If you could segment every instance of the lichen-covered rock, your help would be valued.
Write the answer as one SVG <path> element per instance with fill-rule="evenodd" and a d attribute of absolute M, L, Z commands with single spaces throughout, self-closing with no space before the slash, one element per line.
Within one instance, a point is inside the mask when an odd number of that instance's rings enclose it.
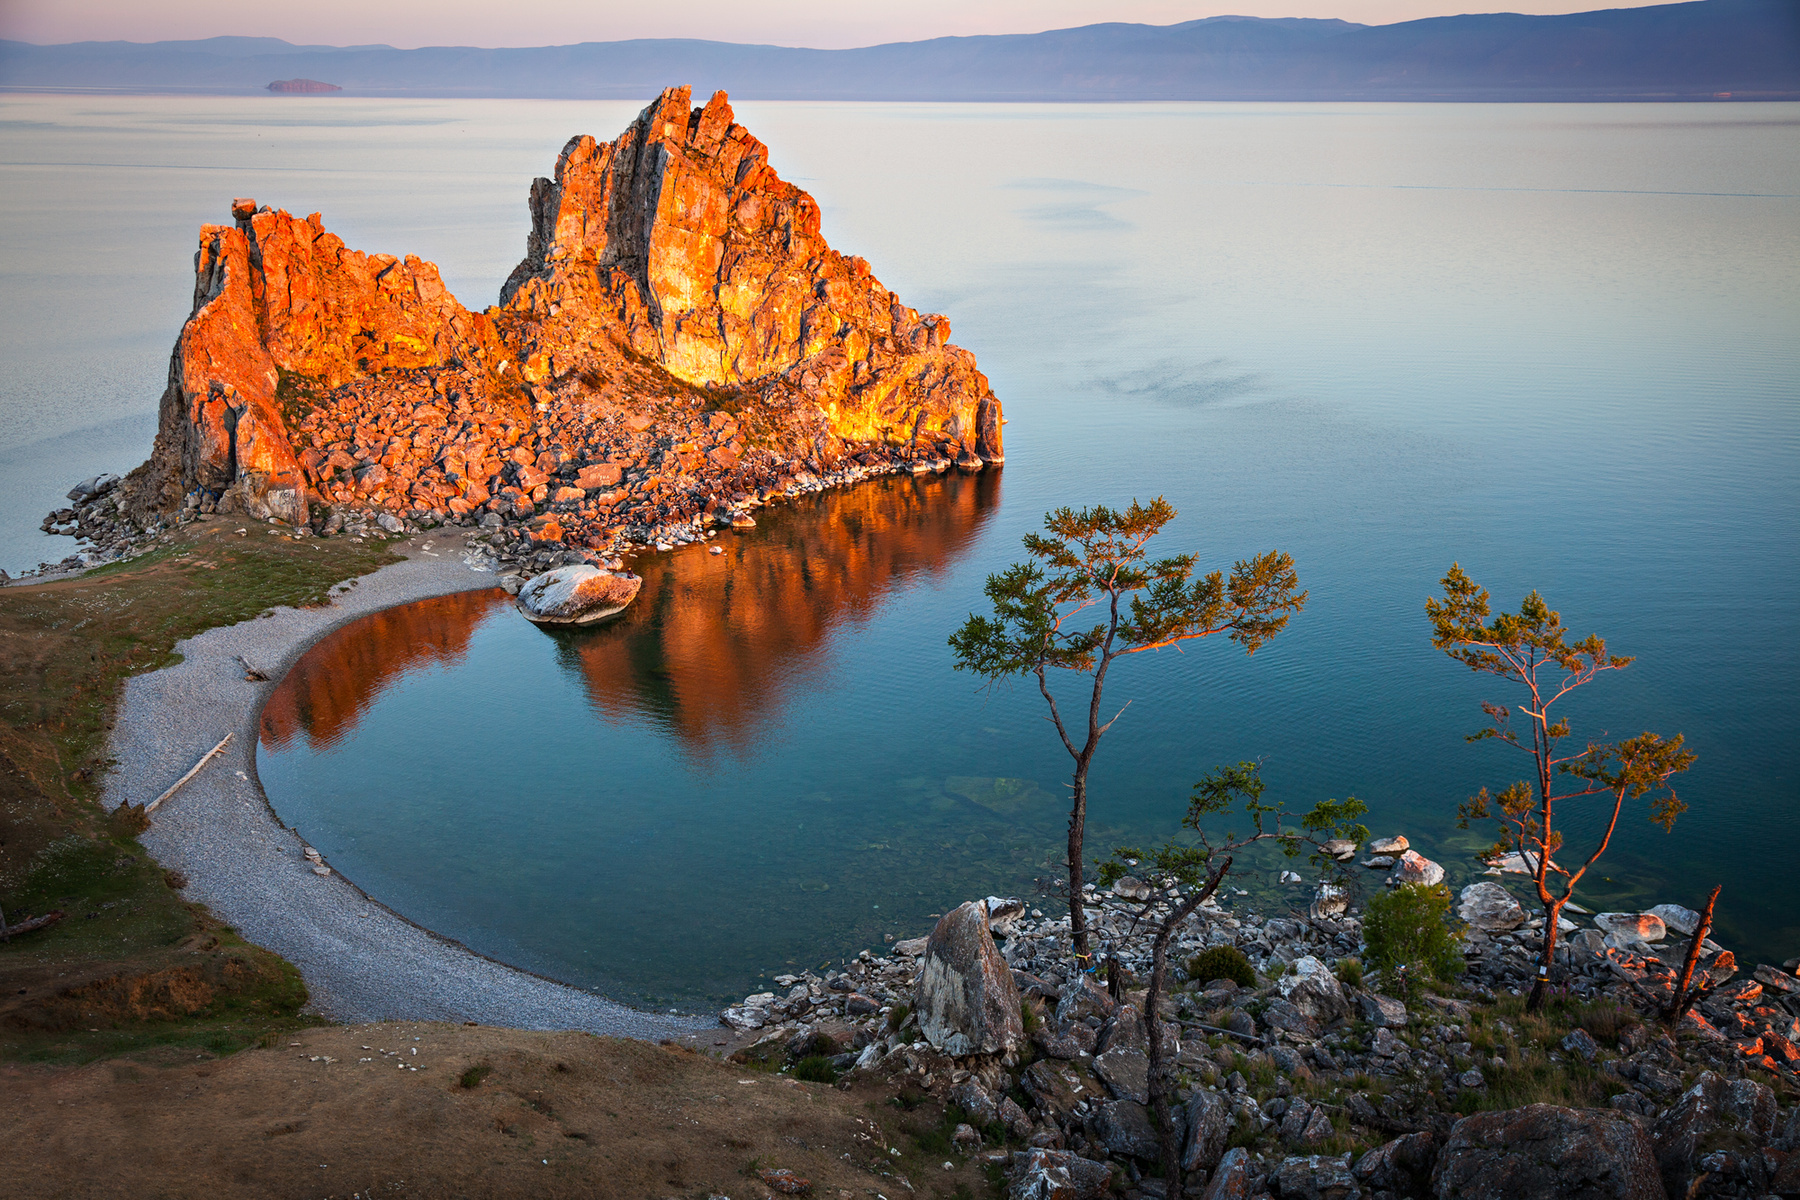
<path fill-rule="evenodd" d="M 1274 1173 L 1271 1181 L 1285 1200 L 1356 1200 L 1362 1194 L 1345 1158 L 1325 1156 L 1300 1156 L 1285 1158 Z"/>
<path fill-rule="evenodd" d="M 1354 1165 L 1353 1173 L 1358 1183 L 1372 1191 L 1384 1191 L 1401 1195 L 1423 1195 L 1428 1193 L 1430 1176 L 1438 1153 L 1439 1138 L 1428 1130 L 1399 1137 L 1366 1152 Z"/>
<path fill-rule="evenodd" d="M 1775 1094 L 1769 1087 L 1750 1079 L 1729 1080 L 1707 1070 L 1651 1128 L 1651 1137 L 1663 1184 L 1670 1196 L 1687 1196 L 1693 1179 L 1706 1171 L 1699 1161 L 1718 1145 L 1767 1146 L 1776 1139 L 1780 1114 Z"/>
<path fill-rule="evenodd" d="M 1087 1159 L 1071 1152 L 1047 1149 L 1033 1149 L 1013 1153 L 1008 1171 L 1008 1200 L 1094 1200 L 1110 1190 L 1112 1171 L 1106 1164 Z"/>
<path fill-rule="evenodd" d="M 1143 1103 L 1128 1099 L 1117 1099 L 1101 1104 L 1095 1119 L 1096 1130 L 1100 1141 L 1111 1154 L 1135 1158 L 1148 1163 L 1158 1160 L 1160 1146 L 1150 1114 Z"/>
<path fill-rule="evenodd" d="M 1522 906 L 1503 886 L 1489 881 L 1482 881 L 1464 887 L 1461 892 L 1458 916 L 1474 928 L 1489 933 L 1509 932 L 1525 922 L 1527 916 Z"/>
<path fill-rule="evenodd" d="M 1349 1014 L 1350 1005 L 1342 984 L 1322 961 L 1312 956 L 1304 956 L 1294 962 L 1291 972 L 1282 976 L 1277 982 L 1282 995 L 1309 1020 L 1326 1025 Z"/>
<path fill-rule="evenodd" d="M 1116 1097 L 1142 1104 L 1148 1103 L 1148 1079 L 1149 1061 L 1146 1052 L 1137 1049 L 1121 1046 L 1103 1052 L 1093 1060 L 1094 1070 L 1111 1093 Z"/>
<path fill-rule="evenodd" d="M 1432 1184 L 1437 1200 L 1667 1200 L 1650 1136 L 1622 1115 L 1541 1104 L 1510 1110 L 1479 1113 L 1458 1121 L 1452 1128 L 1433 1171 Z"/>
<path fill-rule="evenodd" d="M 1213 1171 L 1224 1155 L 1231 1128 L 1231 1115 L 1229 1106 L 1217 1092 L 1197 1088 L 1185 1108 L 1186 1137 L 1181 1164 L 1182 1171 Z"/>
<path fill-rule="evenodd" d="M 1216 1168 L 1212 1173 L 1199 1200 L 1242 1200 L 1249 1195 L 1250 1173 L 1250 1163 L 1248 1152 L 1240 1146 L 1225 1152 Z"/>
<path fill-rule="evenodd" d="M 628 572 L 607 572 L 586 563 L 554 569 L 534 578 L 521 587 L 516 602 L 522 614 L 535 623 L 549 625 L 580 625 L 597 623 L 621 613 L 636 596 L 642 584 L 641 578 Z"/>
<path fill-rule="evenodd" d="M 937 1049 L 952 1056 L 1011 1053 L 1024 1038 L 1019 993 L 1010 970 L 993 943 L 985 901 L 969 901 L 943 916 L 929 937 L 918 980 L 914 1008 L 922 1035 Z"/>

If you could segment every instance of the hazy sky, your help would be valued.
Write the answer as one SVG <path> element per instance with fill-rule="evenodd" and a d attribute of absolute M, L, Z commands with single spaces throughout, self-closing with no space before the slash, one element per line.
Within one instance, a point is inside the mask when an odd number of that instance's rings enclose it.
<path fill-rule="evenodd" d="M 1658 0 L 1500 0 L 1492 5 L 1455 0 L 895 0 L 764 0 L 691 0 L 665 6 L 615 0 L 531 0 L 513 4 L 482 0 L 308 0 L 304 3 L 258 4 L 227 0 L 0 0 L 0 37 L 39 43 L 97 40 L 151 41 L 228 35 L 277 37 L 301 44 L 348 44 L 526 46 L 650 37 L 687 37 L 830 48 L 966 34 L 1033 32 L 1105 21 L 1165 24 L 1226 13 L 1267 17 L 1334 17 L 1375 25 L 1468 11 L 1559 13 L 1637 6 Z"/>

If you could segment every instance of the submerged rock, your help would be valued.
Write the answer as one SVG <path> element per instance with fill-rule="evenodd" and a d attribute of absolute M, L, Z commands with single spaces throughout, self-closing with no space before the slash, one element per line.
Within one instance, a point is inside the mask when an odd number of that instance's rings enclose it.
<path fill-rule="evenodd" d="M 586 563 L 555 569 L 533 579 L 519 589 L 516 602 L 522 614 L 535 623 L 549 625 L 580 625 L 596 623 L 621 613 L 637 595 L 643 580 L 634 574 L 606 572 Z"/>

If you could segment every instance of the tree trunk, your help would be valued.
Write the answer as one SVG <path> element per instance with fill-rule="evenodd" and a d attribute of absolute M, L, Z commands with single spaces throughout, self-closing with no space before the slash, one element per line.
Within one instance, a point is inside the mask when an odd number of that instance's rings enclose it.
<path fill-rule="evenodd" d="M 1546 905 L 1542 952 L 1540 956 L 1537 976 L 1527 999 L 1526 1012 L 1540 1012 L 1547 1001 L 1557 941 L 1561 910 L 1568 900 L 1566 895 Z"/>
<path fill-rule="evenodd" d="M 1166 976 L 1168 946 L 1175 929 L 1216 891 L 1231 866 L 1232 859 L 1227 857 L 1215 873 L 1209 874 L 1205 884 L 1194 892 L 1160 923 L 1154 939 L 1152 969 L 1143 1012 L 1148 1044 L 1148 1098 L 1159 1141 L 1160 1156 L 1166 1184 L 1165 1200 L 1182 1200 L 1182 1184 L 1180 1168 L 1182 1131 L 1176 1131 L 1169 1109 L 1167 1068 L 1162 1059 L 1159 1004 Z"/>
<path fill-rule="evenodd" d="M 1715 906 L 1723 885 L 1717 885 L 1711 892 L 1693 933 L 1682 971 L 1665 1014 L 1665 1022 L 1671 1026 L 1678 1022 L 1706 988 L 1697 989 L 1690 995 L 1689 988 L 1700 954 L 1702 944 L 1709 934 Z"/>
<path fill-rule="evenodd" d="M 1073 799 L 1069 822 L 1068 857 L 1070 900 L 1071 936 L 1074 956 L 1083 968 L 1089 965 L 1089 940 L 1083 901 L 1083 863 L 1086 796 L 1086 763 L 1078 760 L 1073 782 Z"/>

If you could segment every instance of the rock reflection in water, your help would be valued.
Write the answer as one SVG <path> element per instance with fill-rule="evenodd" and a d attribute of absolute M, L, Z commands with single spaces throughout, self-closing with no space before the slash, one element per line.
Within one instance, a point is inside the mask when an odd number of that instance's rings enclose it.
<path fill-rule="evenodd" d="M 563 642 L 560 661 L 578 673 L 595 706 L 610 717 L 647 713 L 697 751 L 750 744 L 759 716 L 777 711 L 783 690 L 812 666 L 837 626 L 868 619 L 889 589 L 920 572 L 940 573 L 966 552 L 1000 500 L 1001 473 L 990 470 L 972 476 L 890 477 L 762 511 L 759 528 L 748 534 L 721 534 L 719 556 L 697 548 L 637 559 L 631 566 L 645 579 L 636 603 L 617 621 L 594 631 L 545 631 Z"/>
<path fill-rule="evenodd" d="M 264 748 L 284 749 L 293 737 L 303 736 L 314 750 L 332 749 L 352 730 L 380 692 L 411 671 L 460 661 L 477 626 L 508 604 L 510 598 L 498 587 L 426 599 L 375 613 L 332 632 L 304 654 L 271 696 L 262 714 L 260 736 Z"/>
<path fill-rule="evenodd" d="M 545 630 L 560 641 L 560 660 L 577 674 L 596 708 L 611 719 L 647 713 L 696 749 L 708 749 L 723 741 L 747 746 L 758 715 L 774 711 L 784 684 L 804 674 L 839 624 L 868 618 L 883 595 L 908 576 L 943 571 L 966 550 L 1000 500 L 999 471 L 971 476 L 882 479 L 764 511 L 759 529 L 718 539 L 726 553 L 714 556 L 698 548 L 641 558 L 632 565 L 645 579 L 637 601 L 620 618 L 594 630 Z M 317 751 L 333 748 L 352 730 L 379 693 L 410 671 L 459 661 L 479 625 L 506 609 L 511 599 L 497 588 L 427 599 L 371 615 L 335 631 L 304 655 L 264 707 L 260 735 L 265 748 L 280 749 L 300 735 Z"/>

